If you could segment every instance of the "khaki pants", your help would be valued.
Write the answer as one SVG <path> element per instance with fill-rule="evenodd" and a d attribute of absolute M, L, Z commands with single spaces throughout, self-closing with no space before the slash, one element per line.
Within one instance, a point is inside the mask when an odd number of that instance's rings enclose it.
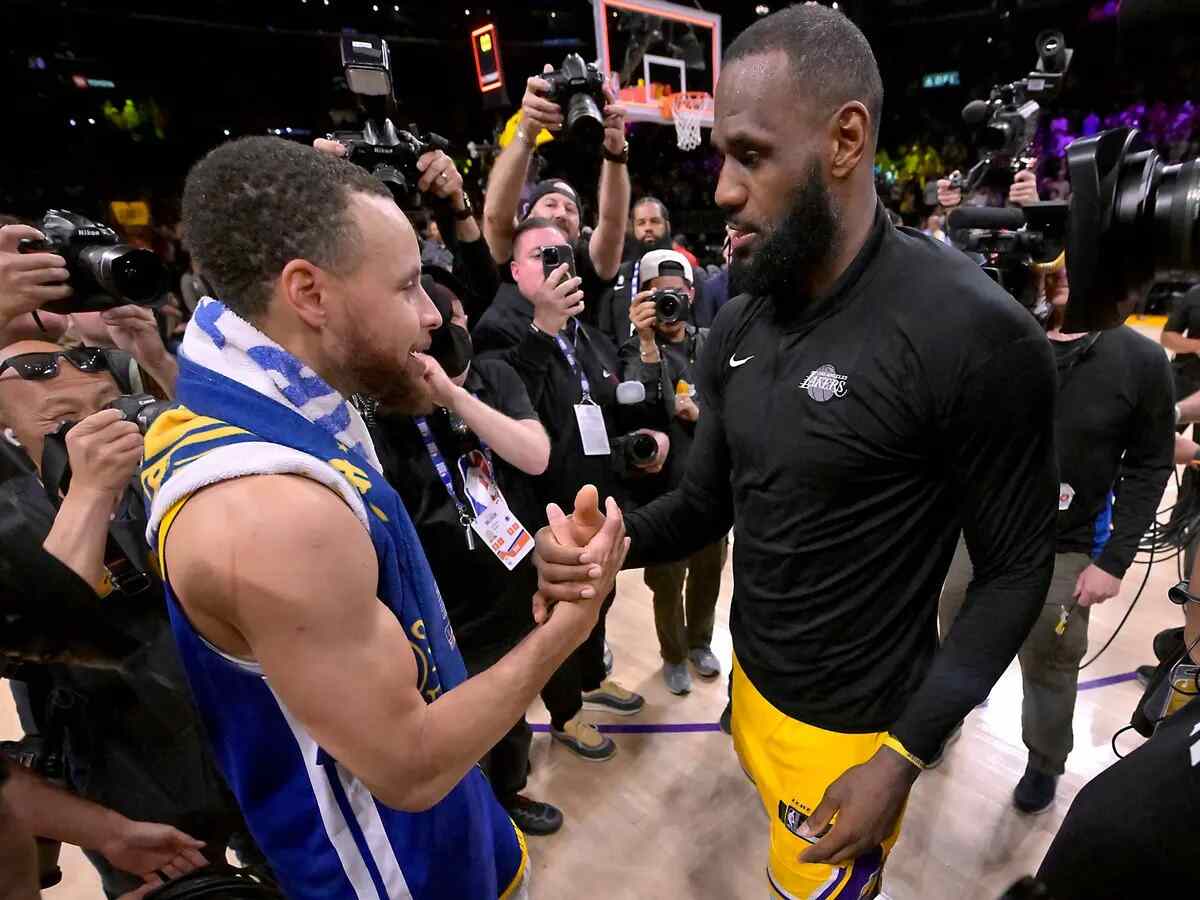
<path fill-rule="evenodd" d="M 1078 683 L 1078 667 L 1086 651 L 1089 609 L 1076 606 L 1072 612 L 1065 632 L 1061 637 L 1054 632 L 1064 606 L 1071 607 L 1077 578 L 1091 563 L 1090 556 L 1080 553 L 1056 554 L 1052 580 L 1041 614 L 1019 651 L 1023 687 L 1022 732 L 1032 768 L 1045 774 L 1061 775 L 1073 744 L 1072 722 Z M 964 542 L 960 540 L 942 592 L 939 610 L 939 630 L 944 639 L 964 602 L 966 590 L 973 571 Z"/>
<path fill-rule="evenodd" d="M 714 627 L 715 609 L 728 545 L 726 537 L 701 550 L 688 559 L 677 563 L 645 567 L 644 582 L 652 590 L 656 628 L 664 661 L 676 664 L 684 662 L 690 650 L 710 646 Z"/>

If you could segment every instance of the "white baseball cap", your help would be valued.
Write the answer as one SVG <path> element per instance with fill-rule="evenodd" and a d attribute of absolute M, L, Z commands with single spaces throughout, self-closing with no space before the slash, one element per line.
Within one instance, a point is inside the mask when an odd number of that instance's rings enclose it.
<path fill-rule="evenodd" d="M 664 275 L 681 275 L 690 285 L 694 285 L 693 271 L 690 262 L 680 253 L 673 250 L 662 249 L 649 252 L 642 256 L 639 265 L 639 283 L 636 289 L 641 290 L 648 281 Z"/>

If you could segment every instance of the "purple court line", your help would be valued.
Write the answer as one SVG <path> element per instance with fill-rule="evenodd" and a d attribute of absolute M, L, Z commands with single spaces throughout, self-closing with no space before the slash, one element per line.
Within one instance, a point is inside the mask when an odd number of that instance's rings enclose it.
<path fill-rule="evenodd" d="M 595 724 L 599 732 L 620 734 L 690 733 L 707 732 L 720 732 L 719 723 L 666 723 L 644 724 Z M 531 730 L 540 733 L 549 733 L 549 724 L 531 724 Z"/>
<path fill-rule="evenodd" d="M 1079 683 L 1077 690 L 1081 692 L 1087 690 L 1103 687 L 1114 684 L 1135 680 L 1137 679 L 1137 672 L 1127 672 L 1119 674 L 1093 679 Z"/>

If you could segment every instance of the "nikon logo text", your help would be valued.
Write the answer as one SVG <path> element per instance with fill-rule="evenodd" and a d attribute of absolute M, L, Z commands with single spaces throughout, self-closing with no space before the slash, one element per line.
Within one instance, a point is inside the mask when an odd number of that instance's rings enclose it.
<path fill-rule="evenodd" d="M 841 398 L 847 396 L 847 377 L 836 372 L 832 364 L 825 364 L 813 370 L 800 385 L 801 389 L 805 390 L 813 400 L 820 402 L 826 402 L 835 397 Z"/>

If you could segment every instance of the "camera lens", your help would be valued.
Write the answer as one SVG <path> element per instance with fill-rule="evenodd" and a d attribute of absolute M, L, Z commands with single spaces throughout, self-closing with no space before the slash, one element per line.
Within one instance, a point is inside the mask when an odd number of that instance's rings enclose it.
<path fill-rule="evenodd" d="M 635 466 L 641 467 L 651 464 L 656 458 L 658 449 L 656 439 L 650 434 L 640 433 L 633 436 L 631 440 L 626 444 L 630 463 Z"/>
<path fill-rule="evenodd" d="M 382 164 L 377 166 L 372 170 L 372 174 L 388 188 L 398 206 L 404 209 L 413 209 L 420 206 L 420 195 L 415 189 L 415 183 L 410 187 L 409 181 L 401 171 L 390 165 Z"/>
<path fill-rule="evenodd" d="M 593 97 L 589 93 L 577 92 L 569 98 L 566 118 L 566 127 L 571 137 L 585 144 L 598 144 L 603 140 L 604 122 L 602 113 Z"/>
<path fill-rule="evenodd" d="M 95 245 L 84 248 L 79 254 L 79 261 L 103 291 L 122 303 L 131 303 L 141 305 L 151 305 L 162 295 L 166 280 L 166 271 L 160 259 L 151 250 L 131 248 L 127 245 Z"/>
<path fill-rule="evenodd" d="M 1200 266 L 1200 160 L 1194 160 L 1172 165 L 1156 164 L 1148 205 L 1152 214 L 1156 268 L 1194 270 Z"/>

